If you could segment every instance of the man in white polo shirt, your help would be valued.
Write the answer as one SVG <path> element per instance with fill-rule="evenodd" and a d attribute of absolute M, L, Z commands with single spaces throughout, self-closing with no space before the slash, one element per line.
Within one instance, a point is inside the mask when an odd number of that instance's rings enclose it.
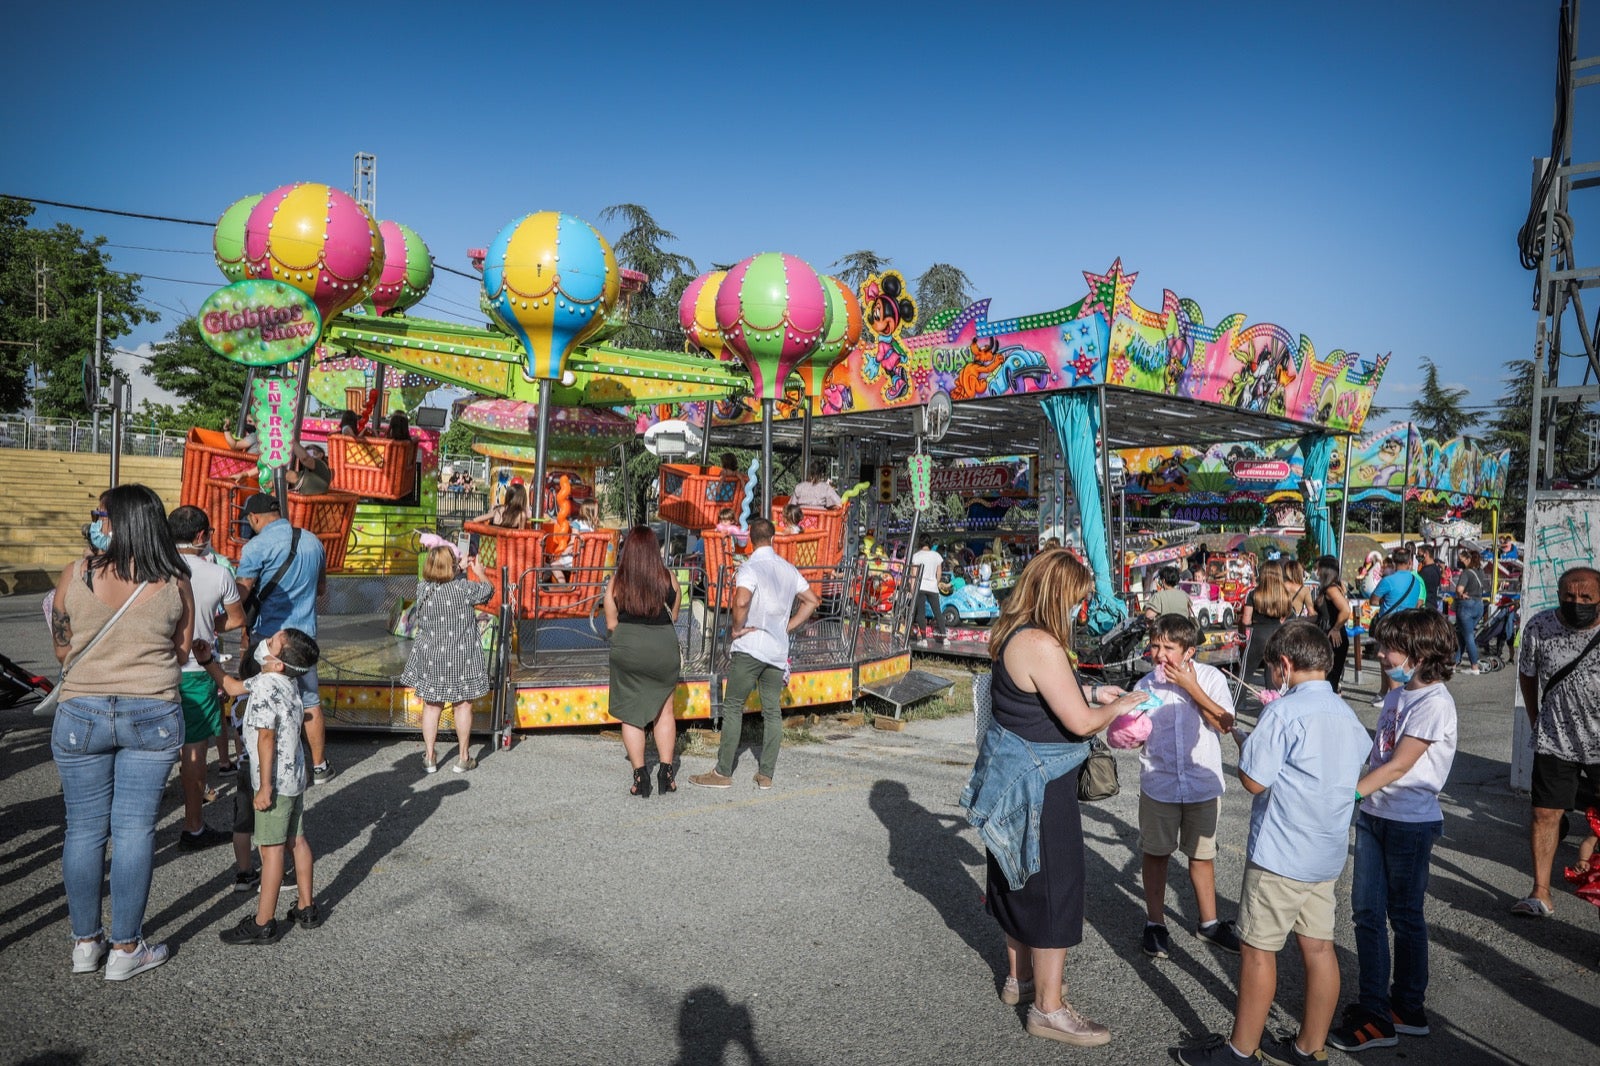
<path fill-rule="evenodd" d="M 805 623 L 821 601 L 796 568 L 772 549 L 775 528 L 770 520 L 758 517 L 750 522 L 749 535 L 752 551 L 748 559 L 737 568 L 737 590 L 732 613 L 732 651 L 722 705 L 723 719 L 717 763 L 713 770 L 689 777 L 692 784 L 716 788 L 730 788 L 741 733 L 744 705 L 752 689 L 759 689 L 763 729 L 762 748 L 754 781 L 759 789 L 771 788 L 782 735 L 780 696 L 788 675 L 789 635 Z"/>

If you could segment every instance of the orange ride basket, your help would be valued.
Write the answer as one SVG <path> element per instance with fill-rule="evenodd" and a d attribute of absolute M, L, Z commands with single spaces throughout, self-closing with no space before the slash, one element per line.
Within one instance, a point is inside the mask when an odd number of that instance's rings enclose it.
<path fill-rule="evenodd" d="M 416 443 L 409 440 L 403 441 L 372 437 L 352 437 L 333 435 L 327 438 L 327 449 L 333 488 L 371 499 L 395 500 L 407 497 L 414 491 L 416 482 Z"/>
<path fill-rule="evenodd" d="M 663 464 L 659 469 L 659 501 L 658 512 L 663 519 L 681 527 L 700 532 L 714 528 L 718 522 L 718 512 L 724 507 L 731 507 L 737 516 L 743 506 L 746 475 L 718 467 L 702 467 L 685 464 Z"/>

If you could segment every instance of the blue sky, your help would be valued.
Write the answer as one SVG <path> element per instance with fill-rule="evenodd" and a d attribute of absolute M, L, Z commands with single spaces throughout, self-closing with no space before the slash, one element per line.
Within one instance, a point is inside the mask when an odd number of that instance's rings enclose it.
<path fill-rule="evenodd" d="M 1116 257 L 1141 274 L 1134 296 L 1157 307 L 1163 287 L 1199 301 L 1209 322 L 1236 311 L 1310 336 L 1318 351 L 1394 352 L 1378 402 L 1399 407 L 1414 395 L 1420 357 L 1431 357 L 1482 406 L 1500 394 L 1501 364 L 1532 349 L 1531 276 L 1519 267 L 1513 236 L 1527 209 L 1531 157 L 1548 151 L 1557 1 L 1301 4 L 681 5 L 619 3 L 548 5 L 197 5 L 40 5 L 13 10 L 0 50 L 15 85 L 34 89 L 5 113 L 0 192 L 209 220 L 240 196 L 299 179 L 348 186 L 356 150 L 378 154 L 378 214 L 416 227 L 440 263 L 466 270 L 465 248 L 487 245 L 503 223 L 530 210 L 559 209 L 593 220 L 608 203 L 644 203 L 702 267 L 772 248 L 800 254 L 821 269 L 855 248 L 872 248 L 914 276 L 936 260 L 961 266 L 1000 316 L 1057 308 L 1083 294 L 1082 269 L 1102 270 Z M 206 284 L 145 283 L 165 319 L 119 342 L 128 348 L 158 339 L 220 282 L 205 229 L 40 208 L 36 220 L 65 220 L 118 244 L 175 251 L 112 248 L 117 268 Z M 477 320 L 475 283 L 442 273 L 419 314 Z"/>

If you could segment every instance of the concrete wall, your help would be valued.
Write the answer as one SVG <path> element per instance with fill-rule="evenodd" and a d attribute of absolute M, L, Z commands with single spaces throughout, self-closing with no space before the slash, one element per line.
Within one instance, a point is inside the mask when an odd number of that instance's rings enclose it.
<path fill-rule="evenodd" d="M 0 560 L 0 592 L 30 591 L 43 580 L 52 580 L 61 567 L 82 553 L 83 543 L 79 528 L 87 522 L 100 494 L 109 486 L 109 457 L 103 454 L 38 451 L 0 448 Z M 121 482 L 146 484 L 160 495 L 168 511 L 178 506 L 181 483 L 181 458 L 131 456 L 121 459 Z"/>

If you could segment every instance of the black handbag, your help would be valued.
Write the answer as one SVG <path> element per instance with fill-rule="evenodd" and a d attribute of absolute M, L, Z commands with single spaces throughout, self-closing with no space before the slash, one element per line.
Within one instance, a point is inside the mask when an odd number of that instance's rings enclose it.
<path fill-rule="evenodd" d="M 1078 799 L 1084 802 L 1100 802 L 1116 796 L 1120 790 L 1116 759 L 1098 735 L 1090 739 L 1090 753 L 1080 768 L 1078 783 Z"/>
<path fill-rule="evenodd" d="M 255 637 L 254 631 L 256 622 L 265 600 L 277 589 L 281 579 L 295 559 L 302 530 L 297 527 L 293 530 L 289 552 L 285 559 L 262 589 L 252 588 L 246 597 L 243 606 L 245 617 L 245 628 Z"/>

